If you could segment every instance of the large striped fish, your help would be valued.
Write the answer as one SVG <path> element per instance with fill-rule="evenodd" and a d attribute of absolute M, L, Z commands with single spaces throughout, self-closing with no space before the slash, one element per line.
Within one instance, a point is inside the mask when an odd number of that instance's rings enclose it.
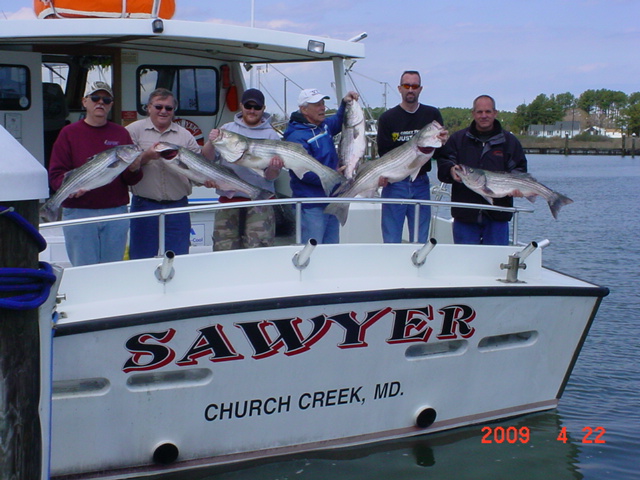
<path fill-rule="evenodd" d="M 136 160 L 142 152 L 141 148 L 136 145 L 122 145 L 104 151 L 88 159 L 86 163 L 80 167 L 67 172 L 61 186 L 57 191 L 43 206 L 40 211 L 40 216 L 48 221 L 57 220 L 61 204 L 71 195 L 83 190 L 92 190 L 110 183 Z"/>

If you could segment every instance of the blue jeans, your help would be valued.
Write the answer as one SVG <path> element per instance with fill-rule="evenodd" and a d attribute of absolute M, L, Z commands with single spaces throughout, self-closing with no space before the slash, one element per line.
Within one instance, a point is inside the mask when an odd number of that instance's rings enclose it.
<path fill-rule="evenodd" d="M 165 253 L 159 251 L 159 224 L 158 217 L 144 217 L 131 220 L 130 243 L 130 259 L 151 258 Z M 165 215 L 165 250 L 171 250 L 177 255 L 189 253 L 191 225 L 189 213 Z M 136 212 L 183 207 L 188 205 L 188 198 L 184 197 L 177 201 L 158 202 L 134 195 L 131 202 L 131 212 Z"/>
<path fill-rule="evenodd" d="M 383 204 L 381 221 L 383 241 L 387 243 L 401 243 L 404 221 L 407 219 L 411 241 L 415 241 L 414 233 L 415 219 L 415 205 L 403 204 Z M 382 191 L 382 198 L 398 198 L 430 200 L 430 187 L 428 175 L 424 174 L 417 177 L 414 183 L 408 178 L 398 182 L 388 184 Z M 428 239 L 431 210 L 429 205 L 419 207 L 418 243 L 425 243 Z"/>
<path fill-rule="evenodd" d="M 302 244 L 306 244 L 310 238 L 314 238 L 320 244 L 335 244 L 339 243 L 339 223 L 337 217 L 333 215 L 323 213 L 325 206 L 303 207 L 301 213 L 301 238 Z"/>
<path fill-rule="evenodd" d="M 120 221 L 102 222 L 63 227 L 66 248 L 69 259 L 73 266 L 78 266 L 119 261 L 123 259 L 129 226 L 129 220 L 118 220 Z M 120 207 L 97 209 L 63 208 L 62 220 L 69 220 L 108 215 L 127 213 L 127 205 Z"/>
<path fill-rule="evenodd" d="M 495 221 L 490 219 L 483 214 L 479 223 L 462 222 L 458 220 L 454 220 L 453 227 L 453 236 L 455 244 L 494 245 L 508 245 L 509 241 L 509 222 L 505 221 Z"/>

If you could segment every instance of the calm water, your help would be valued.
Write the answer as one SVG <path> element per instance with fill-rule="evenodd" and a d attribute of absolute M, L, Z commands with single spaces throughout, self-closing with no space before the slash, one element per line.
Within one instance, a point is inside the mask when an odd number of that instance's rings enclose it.
<path fill-rule="evenodd" d="M 565 479 L 622 480 L 639 478 L 637 462 L 640 451 L 640 362 L 638 355 L 640 332 L 640 296 L 639 292 L 640 238 L 640 158 L 539 156 L 529 156 L 529 170 L 542 183 L 571 197 L 576 202 L 561 209 L 558 221 L 554 221 L 544 201 L 537 200 L 534 214 L 522 216 L 519 241 L 550 239 L 552 243 L 544 252 L 544 263 L 549 267 L 610 288 L 611 293 L 603 302 L 557 410 L 513 419 L 498 425 L 530 428 L 532 438 L 526 443 L 483 445 L 481 425 L 405 441 L 332 452 L 324 452 L 281 461 L 174 476 L 171 480 L 266 480 L 387 479 L 400 480 L 489 479 L 548 480 Z M 586 432 L 582 429 L 604 427 L 603 444 L 583 443 Z M 569 435 L 565 444 L 556 440 L 564 426 Z"/>

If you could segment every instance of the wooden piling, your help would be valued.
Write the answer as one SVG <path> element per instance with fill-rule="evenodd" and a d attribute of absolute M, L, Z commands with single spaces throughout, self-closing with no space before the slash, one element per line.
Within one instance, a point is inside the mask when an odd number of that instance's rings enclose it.
<path fill-rule="evenodd" d="M 0 437 L 4 452 L 0 451 L 0 479 L 41 480 L 42 470 L 42 429 L 39 413 L 40 389 L 40 342 L 38 309 L 24 310 L 9 310 L 0 307 Z M 38 247 L 31 237 L 19 225 L 0 214 L 0 268 L 38 268 Z M 38 200 L 3 202 L 1 206 L 12 207 L 24 218 L 33 225 L 38 225 Z"/>

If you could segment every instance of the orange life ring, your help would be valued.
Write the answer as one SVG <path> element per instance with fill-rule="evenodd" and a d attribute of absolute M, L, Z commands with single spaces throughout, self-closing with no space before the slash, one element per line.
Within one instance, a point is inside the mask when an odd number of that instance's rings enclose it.
<path fill-rule="evenodd" d="M 34 10 L 38 18 L 74 18 L 89 17 L 112 18 L 153 18 L 157 17 L 167 19 L 172 18 L 175 12 L 175 0 L 124 0 L 79 0 L 34 0 Z"/>
<path fill-rule="evenodd" d="M 176 118 L 172 121 L 177 124 L 187 129 L 195 138 L 197 142 L 200 146 L 204 146 L 204 137 L 203 133 L 197 124 L 187 119 L 181 118 Z"/>

